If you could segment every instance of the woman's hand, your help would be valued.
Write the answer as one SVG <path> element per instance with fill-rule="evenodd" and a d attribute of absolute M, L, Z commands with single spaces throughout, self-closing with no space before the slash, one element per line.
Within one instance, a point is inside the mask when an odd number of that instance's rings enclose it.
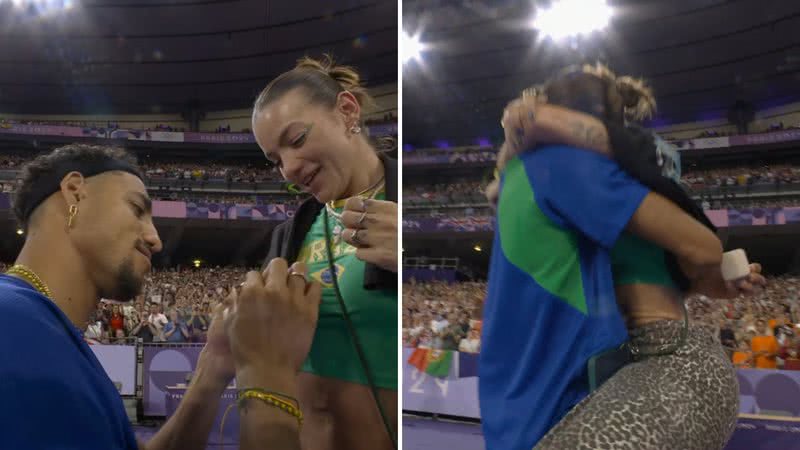
<path fill-rule="evenodd" d="M 347 243 L 357 248 L 355 256 L 364 261 L 377 265 L 382 268 L 394 272 L 398 272 L 398 256 L 397 252 L 398 238 L 397 219 L 398 221 L 397 203 L 386 201 L 351 197 L 345 204 L 341 219 L 344 229 L 341 235 Z"/>
<path fill-rule="evenodd" d="M 226 312 L 225 323 L 231 351 L 236 370 L 237 385 L 241 387 L 258 387 L 278 389 L 293 385 L 295 377 L 310 349 L 316 327 L 322 286 L 315 282 L 305 282 L 306 267 L 301 263 L 296 263 L 290 272 L 284 259 L 274 258 L 262 273 L 252 271 L 247 273 L 245 281 L 231 308 Z"/>
<path fill-rule="evenodd" d="M 545 103 L 535 97 L 525 96 L 527 97 L 518 98 L 510 102 L 504 110 L 500 125 L 504 128 L 505 141 L 500 153 L 498 155 L 497 168 L 502 171 L 508 161 L 526 149 L 532 148 L 536 144 L 537 138 L 537 131 L 535 127 L 539 105 Z"/>
<path fill-rule="evenodd" d="M 733 281 L 726 282 L 726 286 L 733 297 L 740 295 L 752 295 L 760 288 L 766 286 L 766 278 L 761 274 L 762 268 L 759 263 L 753 263 L 749 265 L 750 273 L 744 277 Z"/>

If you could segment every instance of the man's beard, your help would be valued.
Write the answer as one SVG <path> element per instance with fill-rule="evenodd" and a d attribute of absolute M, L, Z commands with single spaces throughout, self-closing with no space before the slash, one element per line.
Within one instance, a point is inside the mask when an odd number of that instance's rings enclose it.
<path fill-rule="evenodd" d="M 131 302 L 141 292 L 143 285 L 143 278 L 137 278 L 134 269 L 132 258 L 128 257 L 120 265 L 115 278 L 113 286 L 107 291 L 101 290 L 100 297 L 121 302 Z"/>

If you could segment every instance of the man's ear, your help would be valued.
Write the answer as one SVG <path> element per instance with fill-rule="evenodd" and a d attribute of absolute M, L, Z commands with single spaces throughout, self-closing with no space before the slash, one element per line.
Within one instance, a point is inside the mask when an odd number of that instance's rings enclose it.
<path fill-rule="evenodd" d="M 60 191 L 66 205 L 72 205 L 77 203 L 82 199 L 86 197 L 87 185 L 87 180 L 80 172 L 72 171 L 65 175 L 60 184 Z"/>

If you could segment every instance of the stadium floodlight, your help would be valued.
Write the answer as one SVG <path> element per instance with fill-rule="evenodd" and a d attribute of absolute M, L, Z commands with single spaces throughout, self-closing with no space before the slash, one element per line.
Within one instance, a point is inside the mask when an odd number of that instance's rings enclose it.
<path fill-rule="evenodd" d="M 476 244 L 473 248 L 473 250 L 477 252 L 481 252 L 482 251 L 482 247 L 478 244 Z"/>
<path fill-rule="evenodd" d="M 71 9 L 74 5 L 75 0 L 0 0 L 0 4 L 5 2 L 9 2 L 14 6 L 20 9 L 33 9 L 37 14 L 50 13 Z"/>
<path fill-rule="evenodd" d="M 413 59 L 417 60 L 421 57 L 421 53 L 425 48 L 424 44 L 421 43 L 419 39 L 419 34 L 411 35 L 406 32 L 403 32 L 401 44 L 401 50 L 403 58 L 403 64 Z"/>
<path fill-rule="evenodd" d="M 545 36 L 558 40 L 583 34 L 587 34 L 604 29 L 608 26 L 612 13 L 612 8 L 603 0 L 560 0 L 547 9 L 538 12 L 533 21 L 533 27 L 541 32 Z"/>

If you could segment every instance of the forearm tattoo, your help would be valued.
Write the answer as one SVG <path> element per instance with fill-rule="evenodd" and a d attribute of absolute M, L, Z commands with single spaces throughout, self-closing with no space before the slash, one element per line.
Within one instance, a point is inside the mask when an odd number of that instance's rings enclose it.
<path fill-rule="evenodd" d="M 593 124 L 587 124 L 583 119 L 570 119 L 567 123 L 570 130 L 571 136 L 575 138 L 583 144 L 579 145 L 582 147 L 597 149 L 604 149 L 605 140 L 602 126 L 598 126 Z"/>

